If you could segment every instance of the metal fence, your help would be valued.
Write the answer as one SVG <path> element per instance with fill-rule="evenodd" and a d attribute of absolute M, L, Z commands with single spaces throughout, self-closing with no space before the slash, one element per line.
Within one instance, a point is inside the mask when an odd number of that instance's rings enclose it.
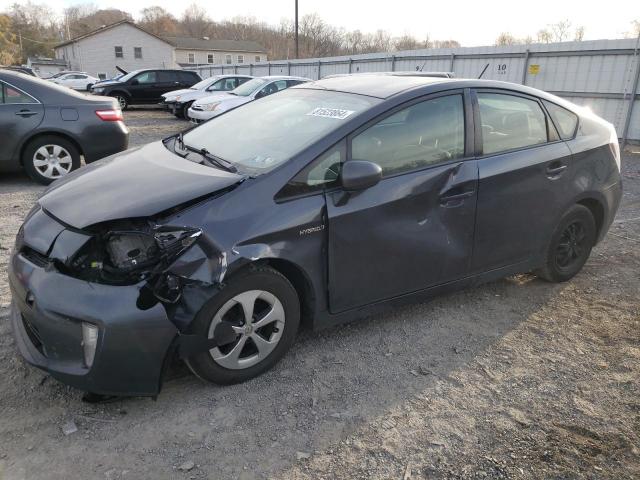
<path fill-rule="evenodd" d="M 252 64 L 198 65 L 185 67 L 199 72 L 203 78 L 218 74 L 241 73 L 257 76 L 274 75 L 293 75 L 316 79 L 335 74 L 386 71 L 453 71 L 458 78 L 476 78 L 484 71 L 482 78 L 520 83 L 550 92 L 580 105 L 587 106 L 597 114 L 614 124 L 620 137 L 624 140 L 640 141 L 640 55 L 638 39 L 622 39 L 490 47 L 472 47 L 449 49 L 431 49 L 337 57 L 331 57 L 297 60 L 283 60 Z"/>

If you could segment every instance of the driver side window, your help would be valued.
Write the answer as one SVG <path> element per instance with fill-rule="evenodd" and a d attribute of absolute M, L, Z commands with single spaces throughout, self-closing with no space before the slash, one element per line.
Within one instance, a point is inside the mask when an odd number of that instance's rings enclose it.
<path fill-rule="evenodd" d="M 140 84 L 146 84 L 155 83 L 156 81 L 156 72 L 152 71 L 142 73 L 134 78 L 137 80 L 139 85 Z"/>
<path fill-rule="evenodd" d="M 326 151 L 303 169 L 279 192 L 278 197 L 286 197 L 295 196 L 322 190 L 338 185 L 342 164 L 346 158 L 346 142 L 343 140 Z"/>
<path fill-rule="evenodd" d="M 352 141 L 352 159 L 370 161 L 378 164 L 382 169 L 383 177 L 418 169 L 431 165 L 464 157 L 464 115 L 463 98 L 461 94 L 455 94 L 435 98 L 412 105 L 385 118 L 354 137 Z"/>

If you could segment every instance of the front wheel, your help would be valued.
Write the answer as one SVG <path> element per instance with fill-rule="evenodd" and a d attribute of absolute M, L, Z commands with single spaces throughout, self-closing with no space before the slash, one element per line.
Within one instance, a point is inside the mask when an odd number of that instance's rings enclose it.
<path fill-rule="evenodd" d="M 189 120 L 189 118 L 188 111 L 191 106 L 193 102 L 192 102 L 185 104 L 182 109 L 182 118 L 188 120 Z"/>
<path fill-rule="evenodd" d="M 293 344 L 300 321 L 300 305 L 296 291 L 288 280 L 277 271 L 268 267 L 261 267 L 245 271 L 231 278 L 222 290 L 206 303 L 197 315 L 190 328 L 190 333 L 211 338 L 217 325 L 221 322 L 228 322 L 235 333 L 235 339 L 229 343 L 190 357 L 185 362 L 198 377 L 214 383 L 223 384 L 239 383 L 259 375 L 276 364 Z"/>
<path fill-rule="evenodd" d="M 109 95 L 114 98 L 118 101 L 118 102 L 120 109 L 124 111 L 128 106 L 129 102 L 128 98 L 124 95 L 119 93 L 115 94 Z"/>
<path fill-rule="evenodd" d="M 552 237 L 547 253 L 545 265 L 536 272 L 539 277 L 551 282 L 563 282 L 569 280 L 581 270 L 589 257 L 596 240 L 596 226 L 594 218 L 589 209 L 582 205 L 574 205 L 562 217 Z"/>

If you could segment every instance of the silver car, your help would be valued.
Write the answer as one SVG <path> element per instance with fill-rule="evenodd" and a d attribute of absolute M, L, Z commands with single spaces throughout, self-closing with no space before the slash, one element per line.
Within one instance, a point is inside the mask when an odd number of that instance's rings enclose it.
<path fill-rule="evenodd" d="M 162 95 L 163 99 L 161 103 L 169 111 L 180 118 L 187 118 L 187 112 L 194 101 L 218 92 L 224 92 L 233 90 L 253 78 L 254 76 L 229 74 L 231 75 L 216 75 L 205 79 L 186 89 L 175 90 Z"/>
<path fill-rule="evenodd" d="M 265 76 L 252 79 L 234 90 L 230 92 L 213 95 L 202 98 L 194 102 L 192 106 L 188 110 L 188 117 L 195 123 L 199 123 L 205 121 L 233 108 L 299 84 L 311 81 L 310 79 L 302 77 L 288 76 Z"/>

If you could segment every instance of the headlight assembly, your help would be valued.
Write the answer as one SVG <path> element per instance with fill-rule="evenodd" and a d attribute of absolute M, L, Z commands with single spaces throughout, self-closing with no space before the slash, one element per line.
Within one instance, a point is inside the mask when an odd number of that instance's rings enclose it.
<path fill-rule="evenodd" d="M 216 103 L 207 104 L 203 105 L 203 110 L 208 111 L 213 111 L 219 106 L 221 102 L 214 102 Z"/>

